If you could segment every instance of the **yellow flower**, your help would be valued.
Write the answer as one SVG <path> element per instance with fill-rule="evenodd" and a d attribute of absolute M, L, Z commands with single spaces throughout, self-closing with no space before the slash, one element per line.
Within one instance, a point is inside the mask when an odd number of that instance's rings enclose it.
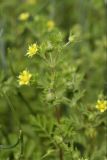
<path fill-rule="evenodd" d="M 21 13 L 19 16 L 19 20 L 21 21 L 25 21 L 29 18 L 30 14 L 27 12 L 23 12 L 25 13 Z"/>
<path fill-rule="evenodd" d="M 97 103 L 96 108 L 101 112 L 105 112 L 103 111 L 107 110 L 107 100 L 98 100 Z"/>
<path fill-rule="evenodd" d="M 37 53 L 38 49 L 38 45 L 35 43 L 33 44 L 31 44 L 28 48 L 27 54 L 25 54 L 29 56 L 27 57 L 31 57 Z"/>
<path fill-rule="evenodd" d="M 55 24 L 53 20 L 49 20 L 47 23 L 48 31 L 50 31 L 54 28 Z"/>
<path fill-rule="evenodd" d="M 26 0 L 27 3 L 32 5 L 36 3 L 37 0 Z"/>
<path fill-rule="evenodd" d="M 31 77 L 32 77 L 32 74 L 27 70 L 23 70 L 25 71 L 22 71 L 18 77 L 19 79 L 18 78 L 19 84 L 20 85 L 29 85 Z"/>

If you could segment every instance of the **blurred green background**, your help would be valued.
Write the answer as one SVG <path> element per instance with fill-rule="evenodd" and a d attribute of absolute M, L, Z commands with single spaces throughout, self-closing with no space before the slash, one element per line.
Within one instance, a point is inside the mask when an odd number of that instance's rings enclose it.
<path fill-rule="evenodd" d="M 54 21 L 56 29 L 62 33 L 64 43 L 67 43 L 70 32 L 75 35 L 79 33 L 79 37 L 75 43 L 65 51 L 66 57 L 66 63 L 63 59 L 62 68 L 67 72 L 71 66 L 71 68 L 76 68 L 78 74 L 82 76 L 82 82 L 79 90 L 85 90 L 84 96 L 81 96 L 80 101 L 84 109 L 88 110 L 87 114 L 91 117 L 91 112 L 95 106 L 97 100 L 100 95 L 106 96 L 107 90 L 107 68 L 106 61 L 107 57 L 106 52 L 107 48 L 106 33 L 107 29 L 106 20 L 106 1 L 100 0 L 36 0 L 0 0 L 0 95 L 1 93 L 0 102 L 0 144 L 14 144 L 19 133 L 19 127 L 17 119 L 20 121 L 24 133 L 25 155 L 25 160 L 40 160 L 40 157 L 46 152 L 45 147 L 48 148 L 46 144 L 42 143 L 42 139 L 38 139 L 38 134 L 33 131 L 29 117 L 31 114 L 36 115 L 40 114 L 42 116 L 45 112 L 47 118 L 52 111 L 47 107 L 43 107 L 47 104 L 41 102 L 41 88 L 35 88 L 35 85 L 28 87 L 19 88 L 17 80 L 17 76 L 26 66 L 34 72 L 39 72 L 40 61 L 37 57 L 37 62 L 33 63 L 34 59 L 29 61 L 25 56 L 25 54 L 29 44 L 36 42 L 40 44 L 46 39 L 46 25 L 47 21 L 52 20 Z M 82 156 L 87 156 L 91 160 L 106 160 L 107 153 L 106 149 L 105 132 L 107 128 L 106 117 L 106 112 L 95 122 L 84 118 L 82 123 L 86 126 L 87 134 L 85 130 L 77 136 L 77 142 L 81 145 L 79 150 L 82 154 Z M 12 160 L 18 157 L 20 150 L 19 146 L 14 149 L 0 150 L 0 160 Z M 3 90 L 8 95 L 10 100 L 14 106 L 16 111 L 14 114 L 11 110 L 8 102 L 2 93 Z M 87 129 L 94 124 L 96 124 L 95 129 L 98 135 L 94 138 L 90 139 L 90 134 L 94 132 Z M 19 18 L 19 14 L 26 12 L 31 16 L 26 20 L 22 22 Z M 75 114 L 74 119 L 76 118 L 78 123 L 83 120 L 77 118 L 82 112 L 74 110 L 73 114 Z M 50 160 L 59 160 L 54 156 L 46 159 Z M 72 159 L 66 156 L 64 160 L 70 160 Z M 82 147 L 87 150 L 82 152 Z M 74 160 L 79 160 L 78 158 L 74 158 Z M 47 36 L 52 33 L 47 33 Z"/>

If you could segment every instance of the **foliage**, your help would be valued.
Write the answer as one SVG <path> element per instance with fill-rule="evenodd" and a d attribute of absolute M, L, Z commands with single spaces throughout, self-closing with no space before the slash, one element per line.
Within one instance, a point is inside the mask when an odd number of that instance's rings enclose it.
<path fill-rule="evenodd" d="M 105 18 L 106 18 L 104 2 L 99 0 L 86 1 L 72 0 L 50 0 L 26 0 L 22 1 L 14 0 L 9 1 L 5 0 L 1 0 L 0 3 L 0 58 L 0 159 L 3 160 L 58 160 L 106 160 L 107 156 L 106 148 L 107 144 L 106 134 L 107 128 L 107 108 L 106 63 L 106 51 L 107 47 L 105 34 L 106 30 Z"/>

